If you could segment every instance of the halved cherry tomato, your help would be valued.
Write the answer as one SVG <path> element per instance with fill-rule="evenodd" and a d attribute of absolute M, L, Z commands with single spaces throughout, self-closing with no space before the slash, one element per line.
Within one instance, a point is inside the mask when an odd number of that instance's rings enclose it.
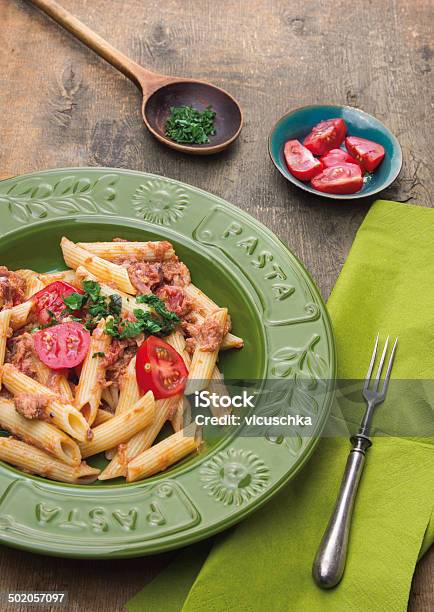
<path fill-rule="evenodd" d="M 146 341 L 142 344 L 136 355 L 136 376 L 139 387 L 145 392 L 151 390 L 156 400 L 180 394 L 184 391 L 188 375 L 188 371 L 180 354 L 171 346 L 159 338 L 153 336 L 149 336 Z"/>
<path fill-rule="evenodd" d="M 382 161 L 385 155 L 385 150 L 383 146 L 367 139 L 356 137 L 347 137 L 345 140 L 345 145 L 350 154 L 357 159 L 368 172 L 373 172 Z"/>
<path fill-rule="evenodd" d="M 340 165 L 343 163 L 350 163 L 358 165 L 360 168 L 360 162 L 353 157 L 346 151 L 340 148 L 338 149 L 333 149 L 329 151 L 319 159 L 325 168 Z M 364 173 L 364 169 L 362 167 L 362 174 Z"/>
<path fill-rule="evenodd" d="M 284 148 L 284 155 L 287 166 L 292 175 L 302 181 L 309 181 L 317 174 L 322 171 L 323 167 L 321 161 L 315 159 L 311 152 L 297 140 L 291 140 L 286 142 Z"/>
<path fill-rule="evenodd" d="M 315 155 L 319 156 L 323 155 L 328 151 L 332 149 L 338 148 L 343 141 L 347 131 L 346 125 L 343 119 L 339 118 L 335 118 L 322 121 L 313 127 L 311 131 L 305 139 L 303 144 Z"/>
<path fill-rule="evenodd" d="M 311 186 L 319 191 L 327 193 L 344 194 L 350 194 L 359 191 L 363 185 L 363 179 L 360 167 L 355 164 L 347 164 L 343 163 L 337 166 L 325 168 L 323 172 L 312 179 Z"/>
<path fill-rule="evenodd" d="M 75 367 L 82 362 L 88 353 L 90 342 L 90 334 L 79 322 L 65 322 L 36 332 L 33 336 L 35 349 L 41 361 L 50 368 L 56 370 Z"/>
<path fill-rule="evenodd" d="M 84 294 L 81 290 L 64 281 L 57 281 L 48 285 L 31 297 L 35 304 L 35 309 L 37 318 L 40 323 L 45 324 L 49 323 L 54 315 L 57 319 L 61 314 L 66 307 L 62 298 L 75 292 L 77 293 Z"/>

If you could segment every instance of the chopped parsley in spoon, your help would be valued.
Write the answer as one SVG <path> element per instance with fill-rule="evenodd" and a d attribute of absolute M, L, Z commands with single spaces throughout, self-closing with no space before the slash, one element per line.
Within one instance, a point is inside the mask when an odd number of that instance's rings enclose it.
<path fill-rule="evenodd" d="M 170 107 L 170 115 L 165 127 L 166 135 L 173 140 L 179 143 L 188 144 L 205 144 L 209 142 L 209 136 L 216 134 L 214 123 L 216 114 L 209 105 L 202 113 L 190 106 Z"/>

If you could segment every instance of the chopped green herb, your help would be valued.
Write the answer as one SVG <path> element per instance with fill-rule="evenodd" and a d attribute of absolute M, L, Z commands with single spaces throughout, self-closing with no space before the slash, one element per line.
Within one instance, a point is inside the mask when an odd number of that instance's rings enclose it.
<path fill-rule="evenodd" d="M 168 310 L 164 302 L 155 295 L 151 293 L 152 294 L 139 295 L 136 299 L 136 303 L 144 303 L 152 307 L 155 311 L 158 314 L 164 319 L 168 321 L 172 321 L 178 324 L 180 321 L 179 317 L 173 312 Z"/>
<path fill-rule="evenodd" d="M 63 302 L 65 303 L 67 312 L 72 313 L 79 310 L 83 307 L 87 300 L 87 295 L 75 292 L 63 297 Z"/>
<path fill-rule="evenodd" d="M 152 310 L 146 311 L 139 308 L 134 310 L 136 321 L 125 320 L 121 318 L 122 308 L 122 297 L 118 294 L 114 293 L 107 297 L 101 295 L 101 287 L 97 281 L 83 281 L 84 294 L 73 293 L 63 298 L 66 307 L 62 314 L 69 316 L 72 320 L 81 322 L 91 332 L 102 318 L 107 318 L 105 329 L 106 333 L 117 339 L 125 339 L 134 337 L 140 334 L 165 335 L 169 334 L 180 321 L 178 316 L 166 308 L 165 303 L 153 294 L 138 296 L 137 302 L 149 305 Z M 83 309 L 85 313 L 82 318 L 70 315 Z M 53 313 L 49 313 L 52 318 L 48 326 L 58 322 Z M 104 353 L 94 353 L 92 357 L 104 356 Z"/>
<path fill-rule="evenodd" d="M 111 319 L 106 322 L 105 331 L 108 334 L 114 337 L 119 337 L 119 332 L 118 327 L 114 319 Z"/>
<path fill-rule="evenodd" d="M 120 339 L 124 339 L 133 337 L 138 335 L 142 333 L 142 327 L 140 323 L 126 320 L 121 320 L 113 318 L 107 321 L 105 329 L 105 332 L 115 338 Z"/>
<path fill-rule="evenodd" d="M 85 292 L 90 298 L 93 302 L 97 302 L 100 297 L 100 291 L 101 289 L 99 284 L 97 281 L 85 280 L 82 284 Z"/>
<path fill-rule="evenodd" d="M 135 309 L 134 314 L 138 320 L 143 330 L 143 332 L 151 335 L 155 335 L 161 333 L 163 329 L 164 325 L 158 320 L 150 313 L 139 309 Z"/>
<path fill-rule="evenodd" d="M 151 307 L 159 317 L 158 320 L 152 317 L 149 312 L 142 311 L 138 309 L 134 310 L 134 314 L 138 319 L 143 321 L 145 332 L 152 334 L 159 334 L 165 336 L 172 332 L 176 325 L 180 323 L 180 318 L 173 312 L 168 310 L 164 302 L 153 294 L 142 295 L 136 297 L 136 301 L 139 303 L 144 303 Z M 158 330 L 153 327 L 157 324 L 160 329 Z"/>
<path fill-rule="evenodd" d="M 185 106 L 173 107 L 170 108 L 170 116 L 166 123 L 165 130 L 167 136 L 173 140 L 180 143 L 201 144 L 209 143 L 209 136 L 216 133 L 214 123 L 216 114 L 209 105 L 202 113 L 190 106 Z"/>
<path fill-rule="evenodd" d="M 119 325 L 120 330 L 120 336 L 119 334 L 120 339 L 124 339 L 134 337 L 142 333 L 143 331 L 142 326 L 140 322 L 134 322 L 126 320 L 122 320 Z"/>
<path fill-rule="evenodd" d="M 108 315 L 109 313 L 108 307 L 104 298 L 101 298 L 101 301 L 90 305 L 88 308 L 88 311 L 91 316 L 98 319 L 102 318 Z"/>
<path fill-rule="evenodd" d="M 96 352 L 94 352 L 92 356 L 92 358 L 101 357 L 105 357 L 105 353 L 100 351 Z"/>
<path fill-rule="evenodd" d="M 122 299 L 120 295 L 118 294 L 113 294 L 109 296 L 109 307 L 108 305 L 109 310 L 112 315 L 119 315 L 121 314 L 122 304 Z"/>

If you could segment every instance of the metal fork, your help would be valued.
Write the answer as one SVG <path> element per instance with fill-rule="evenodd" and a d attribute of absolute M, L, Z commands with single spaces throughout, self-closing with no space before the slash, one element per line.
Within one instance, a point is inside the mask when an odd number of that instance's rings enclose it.
<path fill-rule="evenodd" d="M 375 362 L 379 339 L 377 335 L 363 390 L 363 396 L 368 406 L 357 434 L 351 437 L 352 447 L 349 455 L 335 507 L 319 547 L 313 566 L 312 574 L 315 581 L 321 588 L 329 589 L 337 585 L 343 576 L 346 562 L 347 550 L 353 507 L 364 465 L 366 451 L 372 444 L 369 434 L 374 410 L 376 406 L 384 401 L 387 392 L 398 339 L 396 338 L 391 352 L 383 385 L 379 391 L 380 379 L 388 347 L 389 337 L 387 339 L 380 359 L 374 383 L 370 389 L 371 377 Z"/>

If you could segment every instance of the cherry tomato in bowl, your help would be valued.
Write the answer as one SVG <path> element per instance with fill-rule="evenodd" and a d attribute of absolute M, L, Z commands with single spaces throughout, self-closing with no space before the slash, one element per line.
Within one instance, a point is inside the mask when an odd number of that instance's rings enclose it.
<path fill-rule="evenodd" d="M 383 160 L 385 155 L 385 150 L 382 145 L 367 139 L 354 136 L 350 136 L 345 139 L 345 145 L 350 154 L 359 161 L 362 167 L 366 169 L 369 172 L 373 172 Z"/>
<path fill-rule="evenodd" d="M 322 162 L 314 157 L 312 153 L 297 140 L 291 140 L 285 143 L 284 152 L 285 160 L 288 168 L 292 175 L 302 181 L 309 181 L 317 174 L 322 171 L 323 167 Z"/>
<path fill-rule="evenodd" d="M 320 122 L 313 127 L 311 131 L 304 140 L 304 146 L 310 150 L 315 155 L 319 156 L 323 155 L 329 150 L 338 148 L 343 141 L 347 132 L 347 127 L 344 120 L 341 118 L 332 118 Z"/>
<path fill-rule="evenodd" d="M 346 203 L 359 198 L 371 197 L 385 189 L 397 178 L 402 166 L 402 152 L 398 141 L 391 131 L 381 122 L 371 115 L 357 108 L 343 105 L 331 104 L 313 104 L 291 110 L 279 119 L 271 130 L 268 143 L 268 148 L 271 159 L 278 172 L 295 187 L 310 194 L 331 200 L 341 200 Z M 385 157 L 379 166 L 364 180 L 362 189 L 351 194 L 342 194 L 322 192 L 315 189 L 310 182 L 302 182 L 289 171 L 285 158 L 284 149 L 286 142 L 296 139 L 303 143 L 304 138 L 312 131 L 312 127 L 318 125 L 321 121 L 341 118 L 347 127 L 347 137 L 358 137 L 368 139 L 381 145 L 385 150 Z M 330 149 L 344 148 L 344 142 L 337 146 L 330 146 Z M 310 200 L 306 200 L 307 206 Z"/>
<path fill-rule="evenodd" d="M 87 355 L 90 344 L 90 334 L 80 323 L 71 321 L 52 326 L 38 331 L 33 334 L 34 346 L 40 360 L 51 369 L 57 370 L 73 368 L 81 363 Z"/>
<path fill-rule="evenodd" d="M 171 346 L 158 337 L 153 336 L 149 336 L 140 347 L 137 353 L 136 360 L 136 373 L 137 383 L 143 392 L 152 391 L 156 400 L 165 398 L 180 394 L 184 391 L 186 384 L 188 375 L 188 371 L 180 354 Z"/>
<path fill-rule="evenodd" d="M 363 178 L 360 167 L 355 164 L 349 164 L 343 163 L 338 166 L 325 168 L 323 172 L 313 178 L 311 183 L 314 188 L 321 192 L 337 194 L 351 194 L 360 190 L 363 185 Z"/>
<path fill-rule="evenodd" d="M 319 159 L 322 163 L 324 168 L 336 166 L 342 163 L 351 163 L 360 166 L 363 174 L 365 170 L 361 167 L 360 162 L 353 157 L 346 151 L 340 148 L 338 149 L 333 149 L 329 151 Z"/>
<path fill-rule="evenodd" d="M 37 320 L 42 324 L 46 324 L 50 323 L 53 317 L 57 319 L 66 308 L 63 298 L 74 293 L 78 293 L 83 294 L 83 292 L 67 282 L 61 281 L 56 281 L 44 287 L 44 288 L 31 297 L 35 305 L 35 309 Z"/>

